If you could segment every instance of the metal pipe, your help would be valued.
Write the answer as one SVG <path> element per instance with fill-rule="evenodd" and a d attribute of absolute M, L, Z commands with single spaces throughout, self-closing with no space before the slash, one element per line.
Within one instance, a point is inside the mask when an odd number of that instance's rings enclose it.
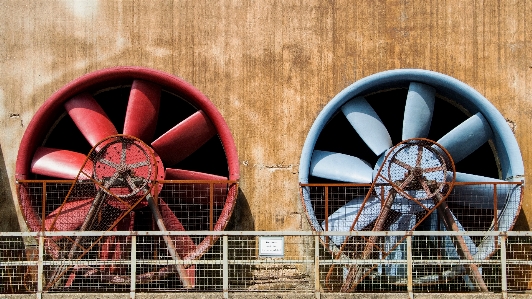
<path fill-rule="evenodd" d="M 151 210 L 156 223 L 160 231 L 167 232 L 166 226 L 164 224 L 162 216 L 150 193 L 146 197 L 149 206 Z M 190 280 L 182 264 L 176 264 L 175 266 L 178 273 L 180 277 L 182 283 L 185 288 L 190 288 L 194 287 L 193 283 Z M 175 260 L 180 261 L 181 259 L 170 236 L 166 235 L 163 235 L 163 238 L 167 246 L 167 248 L 171 256 Z"/>
<path fill-rule="evenodd" d="M 506 235 L 501 235 L 500 240 L 501 244 L 500 248 L 501 262 L 501 290 L 503 298 L 503 299 L 507 299 L 508 298 L 507 277 L 507 253 L 506 249 L 507 237 Z"/>
<path fill-rule="evenodd" d="M 314 235 L 314 286 L 315 298 L 318 299 L 321 297 L 320 290 L 320 273 L 319 269 L 320 263 L 319 253 L 320 245 L 320 237 L 316 235 L 315 237 Z"/>
<path fill-rule="evenodd" d="M 413 299 L 413 267 L 412 246 L 412 237 L 413 236 L 409 235 L 406 237 L 407 249 L 407 289 L 409 296 L 410 299 Z"/>
<path fill-rule="evenodd" d="M 448 230 L 459 231 L 458 226 L 454 220 L 450 210 L 446 202 L 442 201 L 437 209 L 438 213 L 443 220 L 444 224 Z M 485 292 L 489 291 L 483 279 L 479 269 L 477 265 L 473 263 L 468 265 L 471 272 L 474 281 L 481 291 Z M 468 248 L 463 236 L 455 236 L 456 244 L 456 248 L 460 256 L 468 260 L 472 260 L 473 257 Z"/>
<path fill-rule="evenodd" d="M 223 297 L 224 299 L 228 299 L 229 298 L 228 294 L 229 286 L 229 282 L 228 278 L 229 274 L 228 265 L 228 236 L 223 234 L 222 239 L 222 243 L 223 249 L 222 247 L 223 254 L 222 252 L 223 267 L 223 271 L 222 269 L 223 275 Z"/>
<path fill-rule="evenodd" d="M 135 299 L 136 289 L 136 264 L 137 260 L 136 256 L 137 248 L 137 236 L 132 234 L 131 239 L 131 263 L 130 284 L 130 297 L 131 299 Z"/>

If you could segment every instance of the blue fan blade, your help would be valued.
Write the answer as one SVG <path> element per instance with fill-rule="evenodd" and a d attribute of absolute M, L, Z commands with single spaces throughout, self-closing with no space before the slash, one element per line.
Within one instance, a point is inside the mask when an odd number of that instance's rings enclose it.
<path fill-rule="evenodd" d="M 445 236 L 444 239 L 444 245 L 443 243 L 445 254 L 449 259 L 460 259 L 456 246 L 450 236 Z M 476 245 L 470 237 L 464 234 L 463 238 L 470 253 L 474 257 L 478 250 Z M 468 275 L 463 275 L 462 277 L 470 289 L 476 289 L 471 279 Z M 464 231 L 463 227 L 454 214 L 451 212 L 453 218 L 458 227 L 459 231 Z M 447 230 L 443 224 L 442 226 L 442 230 Z M 481 272 L 483 268 L 479 267 L 479 271 Z"/>
<path fill-rule="evenodd" d="M 330 215 L 328 219 L 328 231 L 349 231 L 360 209 L 361 209 L 364 197 L 358 197 L 350 201 Z M 381 211 L 381 201 L 374 197 L 370 197 L 366 202 L 360 215 L 353 229 L 356 231 L 361 230 L 375 220 L 379 215 Z M 345 238 L 344 236 L 334 236 L 330 239 L 338 246 L 342 244 Z M 322 227 L 325 228 L 325 222 L 322 222 Z"/>
<path fill-rule="evenodd" d="M 416 214 L 403 214 L 390 226 L 389 231 L 409 231 L 415 226 L 416 222 Z M 403 277 L 407 277 L 407 269 L 405 264 L 387 264 L 385 267 L 386 271 L 386 275 L 392 276 Z M 401 242 L 403 243 L 397 245 L 393 251 L 385 258 L 388 260 L 405 260 L 407 255 L 406 252 L 406 241 Z M 390 251 L 403 236 L 389 236 L 385 238 L 386 242 L 384 248 L 386 252 Z"/>
<path fill-rule="evenodd" d="M 392 146 L 391 138 L 386 128 L 375 111 L 363 97 L 356 97 L 345 104 L 340 108 L 352 126 L 361 138 L 376 155 L 379 155 Z"/>
<path fill-rule="evenodd" d="M 483 176 L 472 174 L 457 172 L 456 173 L 456 181 L 459 182 L 505 182 L 505 181 L 498 179 Z"/>
<path fill-rule="evenodd" d="M 464 207 L 476 209 L 494 209 L 494 184 L 481 184 L 488 182 L 505 182 L 502 180 L 482 176 L 457 172 L 456 175 L 456 182 L 477 182 L 480 184 L 469 185 L 460 185 L 458 184 L 454 186 L 453 197 L 459 200 L 458 204 L 463 205 Z M 497 209 L 500 210 L 505 206 L 508 194 L 511 188 L 509 185 L 500 185 L 497 189 Z M 451 198 L 450 200 L 454 202 Z"/>
<path fill-rule="evenodd" d="M 450 236 L 447 236 L 443 239 L 445 240 L 444 245 L 445 252 L 446 256 L 452 259 L 458 259 L 459 255 L 456 247 Z M 477 248 L 475 244 L 472 239 L 468 236 L 464 234 L 463 238 L 469 251 L 471 255 L 475 255 L 477 252 Z M 463 227 L 459 221 L 453 213 L 451 212 L 452 216 L 458 227 L 459 231 L 465 231 Z M 442 224 L 442 230 L 447 231 L 446 227 Z"/>
<path fill-rule="evenodd" d="M 449 152 L 455 163 L 457 163 L 472 153 L 491 138 L 493 133 L 489 124 L 480 112 L 472 116 L 441 138 L 438 142 L 441 145 Z"/>
<path fill-rule="evenodd" d="M 325 151 L 315 150 L 312 155 L 310 169 L 310 175 L 318 177 L 342 182 L 365 183 L 371 183 L 372 179 L 372 168 L 369 163 L 359 158 L 339 153 Z"/>
<path fill-rule="evenodd" d="M 435 96 L 435 90 L 433 87 L 423 84 L 415 82 L 411 82 L 409 88 L 405 108 L 403 123 L 403 128 L 402 139 L 405 140 L 412 138 L 426 138 L 429 133 L 434 108 Z"/>

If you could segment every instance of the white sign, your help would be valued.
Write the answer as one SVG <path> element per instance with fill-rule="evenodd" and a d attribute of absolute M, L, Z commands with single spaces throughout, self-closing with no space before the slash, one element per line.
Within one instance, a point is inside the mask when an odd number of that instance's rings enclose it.
<path fill-rule="evenodd" d="M 284 237 L 259 237 L 259 256 L 284 256 Z"/>

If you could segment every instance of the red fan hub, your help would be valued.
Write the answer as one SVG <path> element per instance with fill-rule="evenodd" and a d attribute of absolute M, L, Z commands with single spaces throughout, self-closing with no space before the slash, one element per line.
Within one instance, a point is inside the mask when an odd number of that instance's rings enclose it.
<path fill-rule="evenodd" d="M 145 197 L 147 192 L 151 190 L 151 195 L 156 196 L 161 191 L 161 185 L 154 189 L 153 181 L 157 180 L 159 181 L 164 179 L 164 168 L 163 163 L 159 156 L 147 145 L 134 137 L 124 135 L 117 139 L 112 138 L 97 145 L 98 150 L 94 153 L 93 170 L 94 178 L 101 183 L 99 187 L 103 189 L 112 196 L 109 200 L 109 204 L 119 209 L 126 210 L 133 204 L 143 197 Z M 143 208 L 148 205 L 146 198 L 136 205 L 135 209 Z"/>

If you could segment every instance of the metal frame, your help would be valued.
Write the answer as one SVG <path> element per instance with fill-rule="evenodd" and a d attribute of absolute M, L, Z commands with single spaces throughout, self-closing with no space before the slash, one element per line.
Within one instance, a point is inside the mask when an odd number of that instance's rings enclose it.
<path fill-rule="evenodd" d="M 329 202 L 329 191 L 330 187 L 350 187 L 371 188 L 373 184 L 365 184 L 343 183 L 300 183 L 300 197 L 304 205 L 306 200 L 303 196 L 303 187 L 324 187 L 324 195 L 325 217 L 324 216 L 325 232 L 328 228 L 329 208 L 328 210 Z M 497 185 L 517 185 L 522 187 L 520 188 L 524 188 L 524 182 L 517 182 L 509 181 L 505 182 L 497 181 L 491 182 L 485 181 L 487 182 L 453 182 L 453 186 L 464 186 L 471 185 L 469 186 L 480 185 L 494 185 L 494 206 L 497 206 Z M 518 214 L 521 209 L 522 205 L 523 194 L 522 190 L 520 194 L 520 198 L 519 205 L 517 208 Z M 494 228 L 497 228 L 497 222 L 498 216 L 495 210 L 494 219 Z M 509 227 L 513 227 L 515 223 L 511 223 L 513 224 Z M 379 187 L 378 185 L 375 187 Z M 518 219 L 514 219 L 515 221 Z"/>
<path fill-rule="evenodd" d="M 172 184 L 185 184 L 189 185 L 200 184 L 209 184 L 209 203 L 210 207 L 209 214 L 209 230 L 211 231 L 215 230 L 215 226 L 223 225 L 214 221 L 214 186 L 217 184 L 226 184 L 230 187 L 228 188 L 238 190 L 238 180 L 157 180 L 154 184 L 154 188 L 160 188 L 159 185 Z M 43 188 L 42 200 L 43 212 L 46 202 L 47 195 L 45 191 L 47 184 L 74 184 L 76 180 L 18 180 L 16 185 L 27 184 L 42 184 Z M 154 199 L 157 200 L 158 193 L 154 193 Z M 233 210 L 224 212 L 231 214 Z M 16 188 L 17 192 L 19 192 L 20 188 Z M 19 199 L 21 194 L 18 194 Z M 234 208 L 232 205 L 230 209 Z M 45 219 L 42 216 L 41 219 Z M 41 228 L 45 227 L 41 225 Z"/>
<path fill-rule="evenodd" d="M 309 281 L 310 285 L 305 291 L 314 293 L 316 298 L 320 298 L 321 293 L 328 291 L 322 288 L 323 281 L 320 277 L 320 267 L 340 263 L 344 265 L 357 264 L 372 264 L 380 260 L 365 260 L 345 258 L 340 261 L 336 260 L 323 258 L 321 254 L 322 247 L 320 243 L 323 237 L 340 236 L 363 236 L 367 237 L 396 235 L 401 236 L 407 235 L 407 244 L 411 244 L 413 237 L 450 236 L 471 236 L 496 237 L 500 238 L 499 258 L 488 260 L 423 260 L 412 255 L 412 245 L 407 246 L 408 252 L 407 259 L 393 262 L 407 264 L 409 270 L 406 292 L 412 299 L 414 292 L 412 277 L 412 266 L 429 263 L 446 265 L 466 265 L 472 263 L 492 264 L 500 266 L 500 293 L 503 298 L 507 298 L 509 294 L 507 273 L 510 266 L 515 265 L 532 265 L 532 261 L 515 258 L 508 258 L 507 243 L 507 238 L 528 238 L 528 242 L 532 245 L 532 232 L 524 231 L 492 232 L 434 231 L 395 231 L 381 232 L 363 231 L 341 232 L 289 231 L 210 231 L 167 232 L 153 231 L 109 231 L 105 232 L 91 231 L 71 231 L 67 232 L 0 232 L 0 238 L 13 237 L 18 237 L 22 238 L 31 237 L 38 239 L 38 260 L 28 261 L 2 261 L 2 267 L 15 266 L 37 267 L 37 282 L 36 289 L 32 292 L 40 299 L 46 292 L 43 288 L 43 270 L 45 266 L 54 265 L 59 262 L 46 260 L 44 253 L 44 241 L 46 237 L 61 236 L 131 236 L 132 250 L 131 259 L 123 262 L 133 266 L 137 263 L 215 265 L 222 265 L 222 287 L 221 292 L 224 298 L 228 298 L 230 292 L 242 291 L 237 288 L 232 290 L 229 282 L 231 273 L 228 268 L 232 265 L 267 265 L 273 261 L 277 264 L 302 264 L 308 266 L 307 269 L 311 269 L 314 279 Z M 186 261 L 168 260 L 161 261 L 155 260 L 138 260 L 134 250 L 139 237 L 146 236 L 178 236 L 185 235 L 203 235 L 208 234 L 220 237 L 221 241 L 222 252 L 219 259 Z M 298 259 L 291 258 L 283 259 L 260 258 L 248 259 L 231 257 L 230 252 L 236 249 L 229 246 L 229 238 L 268 236 L 301 237 L 312 241 L 313 253 Z M 137 292 L 135 281 L 135 269 L 131 272 L 130 297 L 134 299 Z M 100 263 L 102 261 L 84 261 L 85 264 Z M 213 288 L 215 292 L 221 290 Z"/>

